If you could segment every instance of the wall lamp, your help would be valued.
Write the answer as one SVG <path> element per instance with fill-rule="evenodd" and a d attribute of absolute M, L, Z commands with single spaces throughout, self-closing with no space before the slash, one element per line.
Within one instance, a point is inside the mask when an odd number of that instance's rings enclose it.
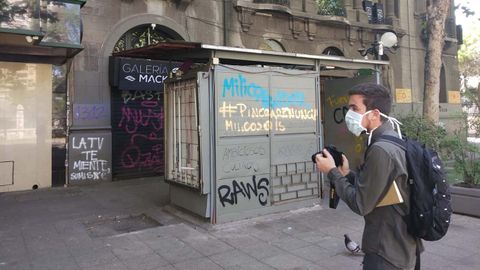
<path fill-rule="evenodd" d="M 383 54 L 384 56 L 384 50 L 386 49 L 392 52 L 398 48 L 398 39 L 395 33 L 391 32 L 384 32 L 378 40 L 378 34 L 376 40 L 372 45 L 370 48 L 362 48 L 358 49 L 359 53 L 364 57 L 367 57 L 367 54 L 371 54 L 377 56 L 379 59 Z"/>
<path fill-rule="evenodd" d="M 30 44 L 38 41 L 39 39 L 39 37 L 37 36 L 32 36 L 29 35 L 25 36 L 25 41 L 26 39 L 27 43 L 31 43 Z"/>

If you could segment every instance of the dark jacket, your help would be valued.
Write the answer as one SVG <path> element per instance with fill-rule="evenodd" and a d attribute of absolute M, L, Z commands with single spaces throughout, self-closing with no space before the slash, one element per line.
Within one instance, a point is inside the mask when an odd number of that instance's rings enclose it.
<path fill-rule="evenodd" d="M 407 181 L 407 171 L 405 153 L 403 149 L 390 142 L 378 141 L 379 135 L 386 134 L 398 137 L 398 135 L 393 129 L 390 123 L 386 122 L 373 131 L 372 140 L 365 157 L 365 161 L 360 171 L 356 173 L 351 173 L 344 178 L 336 167 L 328 173 L 328 177 L 333 183 L 340 198 L 356 213 L 364 217 L 365 223 L 362 241 L 362 250 L 366 253 L 376 253 L 398 268 L 409 269 L 414 267 L 416 258 L 416 244 L 417 240 L 407 232 L 407 226 L 401 216 L 408 213 L 409 205 L 409 189 Z M 395 179 L 405 203 L 392 206 L 375 207 L 391 185 Z M 353 186 L 346 178 L 355 178 Z"/>

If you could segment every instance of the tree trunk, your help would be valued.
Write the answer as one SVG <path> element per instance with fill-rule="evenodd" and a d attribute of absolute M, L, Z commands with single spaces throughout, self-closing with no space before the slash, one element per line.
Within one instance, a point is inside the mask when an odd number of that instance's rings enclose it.
<path fill-rule="evenodd" d="M 427 38 L 428 42 L 425 62 L 424 99 L 423 104 L 423 117 L 432 121 L 438 125 L 439 120 L 439 103 L 440 81 L 440 75 L 442 63 L 442 54 L 444 42 L 445 30 L 445 23 L 451 3 L 451 0 L 431 0 L 427 10 Z"/>

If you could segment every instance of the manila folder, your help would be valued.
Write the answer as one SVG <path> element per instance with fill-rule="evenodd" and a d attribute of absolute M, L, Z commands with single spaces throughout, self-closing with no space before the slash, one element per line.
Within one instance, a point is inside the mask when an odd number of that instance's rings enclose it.
<path fill-rule="evenodd" d="M 397 185 L 395 181 L 393 181 L 393 183 L 390 187 L 386 194 L 383 198 L 377 205 L 377 207 L 385 206 L 390 205 L 402 203 L 404 202 L 403 198 L 401 195 Z"/>

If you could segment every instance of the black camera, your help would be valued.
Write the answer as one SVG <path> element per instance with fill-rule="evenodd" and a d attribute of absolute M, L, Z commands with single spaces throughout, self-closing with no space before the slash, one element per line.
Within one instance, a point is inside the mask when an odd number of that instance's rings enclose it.
<path fill-rule="evenodd" d="M 344 165 L 343 164 L 343 160 L 342 156 L 343 152 L 337 150 L 337 148 L 333 145 L 331 144 L 324 147 L 332 156 L 335 162 L 335 165 L 336 167 Z M 322 154 L 323 156 L 323 152 L 321 151 L 312 155 L 312 160 L 315 164 L 316 162 L 316 155 L 318 154 Z"/>
<path fill-rule="evenodd" d="M 343 156 L 342 158 L 343 153 L 336 148 L 335 146 L 330 144 L 324 147 L 332 156 L 335 162 L 335 166 L 342 166 L 343 164 Z M 337 208 L 339 202 L 339 198 L 335 190 L 335 186 L 331 181 L 330 185 L 329 200 L 329 207 L 333 209 Z M 320 151 L 312 155 L 312 160 L 315 164 L 316 162 L 316 155 L 321 153 L 324 157 L 324 155 L 322 151 Z"/>

